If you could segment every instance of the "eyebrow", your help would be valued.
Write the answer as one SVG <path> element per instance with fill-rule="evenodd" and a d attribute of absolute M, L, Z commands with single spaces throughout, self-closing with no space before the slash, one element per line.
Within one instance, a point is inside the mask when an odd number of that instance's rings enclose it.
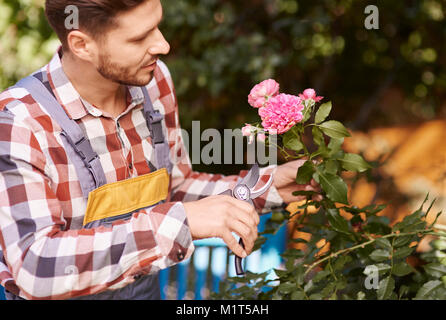
<path fill-rule="evenodd" d="M 129 42 L 132 42 L 137 41 L 143 39 L 152 31 L 162 23 L 164 18 L 164 12 L 163 12 L 160 20 L 159 23 L 156 24 L 156 26 L 149 30 L 137 36 L 131 37 L 133 38 L 128 39 Z"/>

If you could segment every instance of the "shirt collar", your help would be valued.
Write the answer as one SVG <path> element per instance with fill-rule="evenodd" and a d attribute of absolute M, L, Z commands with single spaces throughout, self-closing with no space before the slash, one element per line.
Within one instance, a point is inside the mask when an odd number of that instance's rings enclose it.
<path fill-rule="evenodd" d="M 50 85 L 58 101 L 62 106 L 70 118 L 74 120 L 80 119 L 88 114 L 98 117 L 103 115 L 102 111 L 81 97 L 68 78 L 63 70 L 61 61 L 62 51 L 60 47 L 59 49 L 48 64 L 46 70 Z M 141 104 L 144 103 L 144 95 L 140 87 L 127 86 L 129 100 L 127 100 L 128 105 L 129 105 L 125 112 L 126 113 L 132 108 Z"/>

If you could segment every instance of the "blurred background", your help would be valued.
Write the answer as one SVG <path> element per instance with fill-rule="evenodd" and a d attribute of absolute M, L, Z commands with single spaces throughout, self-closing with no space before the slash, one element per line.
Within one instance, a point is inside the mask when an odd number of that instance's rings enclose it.
<path fill-rule="evenodd" d="M 435 213 L 446 208 L 446 45 L 446 0 L 396 0 L 392 1 L 332 0 L 256 0 L 234 1 L 210 0 L 162 0 L 165 16 L 161 29 L 171 46 L 171 53 L 163 58 L 172 73 L 179 102 L 181 124 L 184 129 L 191 130 L 193 120 L 201 120 L 201 129 L 214 128 L 221 130 L 239 128 L 244 124 L 258 121 L 257 111 L 247 105 L 247 96 L 254 85 L 267 78 L 273 78 L 281 84 L 281 92 L 296 94 L 309 87 L 315 88 L 318 94 L 333 102 L 334 107 L 330 118 L 342 121 L 353 133 L 353 137 L 346 139 L 344 149 L 362 153 L 366 159 L 381 165 L 363 176 L 347 179 L 351 187 L 350 198 L 352 203 L 362 206 L 372 202 L 389 204 L 384 212 L 392 221 L 400 218 L 418 207 L 429 191 L 430 199 L 437 199 L 434 206 Z M 0 0 L 0 89 L 6 88 L 22 77 L 47 63 L 60 43 L 46 22 L 43 10 L 44 0 Z M 241 165 L 194 165 L 194 170 L 234 174 L 245 167 Z M 379 11 L 378 29 L 368 30 L 364 24 L 368 15 L 364 12 L 367 5 L 375 5 Z"/>

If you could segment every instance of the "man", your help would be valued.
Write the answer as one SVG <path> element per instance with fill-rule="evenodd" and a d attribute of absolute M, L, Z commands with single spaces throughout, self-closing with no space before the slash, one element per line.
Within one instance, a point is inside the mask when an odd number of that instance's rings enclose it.
<path fill-rule="evenodd" d="M 58 108 L 81 128 L 103 170 L 104 185 L 90 193 L 87 199 L 83 193 L 85 181 L 75 166 L 76 156 L 65 142 L 66 128 L 50 115 L 50 107 L 38 101 L 37 95 L 19 86 L 8 89 L 0 95 L 0 245 L 0 279 L 9 299 L 61 299 L 76 298 L 99 299 L 160 299 L 156 276 L 158 271 L 190 257 L 194 249 L 192 240 L 210 237 L 221 237 L 236 255 L 243 257 L 250 253 L 257 235 L 258 211 L 267 212 L 299 198 L 293 197 L 295 172 L 301 163 L 297 161 L 261 169 L 262 182 L 274 171 L 274 184 L 265 194 L 254 201 L 255 206 L 218 193 L 234 186 L 246 172 L 241 172 L 239 177 L 193 172 L 185 151 L 179 128 L 178 109 L 173 83 L 167 68 L 159 59 L 159 55 L 166 55 L 170 48 L 158 27 L 163 15 L 160 0 L 93 0 L 87 1 L 47 0 L 45 9 L 49 22 L 61 40 L 62 46 L 50 63 L 32 75 L 44 86 L 38 93 L 50 93 Z M 120 198 L 148 184 L 132 184 L 164 169 L 156 159 L 153 133 L 143 111 L 148 101 L 165 116 L 162 122 L 164 135 L 168 137 L 169 158 L 175 160 L 169 173 L 168 197 L 158 199 L 152 204 L 132 208 L 125 219 L 119 215 L 95 225 L 96 218 L 87 219 L 90 213 L 95 215 L 108 200 L 112 202 L 106 211 L 119 205 Z M 72 3 L 78 11 L 79 29 L 67 29 L 65 10 Z M 237 243 L 231 232 L 241 235 L 245 248 Z M 147 197 L 149 192 L 141 192 L 140 197 Z M 132 183 L 131 188 L 126 189 L 127 180 Z M 106 195 L 100 195 L 101 190 L 107 190 Z M 152 191 L 156 194 L 158 183 Z"/>

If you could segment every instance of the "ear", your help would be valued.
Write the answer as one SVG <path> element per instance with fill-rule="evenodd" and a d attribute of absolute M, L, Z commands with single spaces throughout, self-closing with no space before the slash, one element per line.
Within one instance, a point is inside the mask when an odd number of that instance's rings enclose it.
<path fill-rule="evenodd" d="M 90 36 L 83 32 L 78 30 L 72 30 L 67 36 L 67 42 L 70 52 L 79 58 L 86 61 L 92 62 L 95 60 L 95 56 L 97 51 L 97 46 L 96 42 Z"/>

